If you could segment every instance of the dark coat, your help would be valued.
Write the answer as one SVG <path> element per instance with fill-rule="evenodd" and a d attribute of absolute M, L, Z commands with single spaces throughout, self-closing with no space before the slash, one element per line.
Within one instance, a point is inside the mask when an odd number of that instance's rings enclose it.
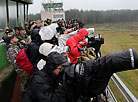
<path fill-rule="evenodd" d="M 34 72 L 35 70 L 36 72 L 37 66 L 38 61 L 39 63 L 40 57 L 39 49 L 41 42 L 40 38 L 41 40 L 39 33 L 39 29 L 34 29 L 31 33 L 31 40 L 32 40 L 29 46 L 28 45 L 27 53 L 28 58 L 29 56 L 29 60 L 30 60 L 34 67 Z"/>
<path fill-rule="evenodd" d="M 32 94 L 34 97 L 32 102 L 66 102 L 66 94 L 64 90 L 64 87 L 60 84 L 59 83 L 60 81 L 58 76 L 54 77 L 52 74 L 52 71 L 57 68 L 57 66 L 62 64 L 63 63 L 68 61 L 62 56 L 56 52 L 52 52 L 54 53 L 49 53 L 51 54 L 47 56 L 47 65 L 40 71 L 39 71 L 35 73 L 41 72 L 41 76 L 40 74 L 37 74 L 35 75 L 33 81 L 32 79 L 31 90 Z"/>
<path fill-rule="evenodd" d="M 41 75 L 35 75 L 33 80 L 32 83 L 31 87 L 32 93 L 32 94 L 34 97 L 32 102 L 66 102 L 66 96 L 63 86 L 58 85 L 58 84 L 54 78 L 53 76 L 48 73 L 44 73 L 42 70 L 43 74 L 44 77 L 41 77 Z"/>

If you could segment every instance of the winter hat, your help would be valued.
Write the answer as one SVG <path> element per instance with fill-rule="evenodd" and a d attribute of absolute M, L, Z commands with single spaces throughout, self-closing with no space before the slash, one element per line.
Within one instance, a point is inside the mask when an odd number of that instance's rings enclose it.
<path fill-rule="evenodd" d="M 53 44 L 48 43 L 44 43 L 40 46 L 39 51 L 40 53 L 46 56 L 47 56 L 54 46 Z"/>
<path fill-rule="evenodd" d="M 57 52 L 51 52 L 47 57 L 46 66 L 44 68 L 46 71 L 50 73 L 58 67 L 56 66 L 63 65 L 68 65 L 69 64 L 65 57 L 60 54 Z"/>
<path fill-rule="evenodd" d="M 66 58 L 57 52 L 51 52 L 47 57 L 47 65 L 53 64 L 59 66 L 57 65 L 61 65 L 66 62 L 67 62 Z"/>
<path fill-rule="evenodd" d="M 6 44 L 9 45 L 11 40 L 16 36 L 14 35 L 10 35 L 6 37 L 5 40 Z"/>

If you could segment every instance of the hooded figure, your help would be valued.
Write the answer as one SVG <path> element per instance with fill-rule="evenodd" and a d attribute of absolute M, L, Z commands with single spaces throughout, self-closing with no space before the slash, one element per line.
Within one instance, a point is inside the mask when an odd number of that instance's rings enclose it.
<path fill-rule="evenodd" d="M 39 29 L 34 29 L 36 30 L 33 30 L 31 34 L 31 38 L 32 42 L 37 43 L 39 46 L 41 43 L 41 39 L 40 41 L 41 38 L 39 34 Z"/>
<path fill-rule="evenodd" d="M 66 102 L 65 92 L 63 86 L 58 83 L 60 83 L 58 79 L 59 77 L 59 73 L 62 68 L 62 66 L 66 64 L 67 62 L 67 60 L 63 56 L 56 52 L 54 52 L 50 53 L 47 57 L 47 63 L 44 68 L 40 71 L 36 72 L 41 74 L 35 74 L 34 79 L 32 81 L 31 88 L 31 92 L 33 96 L 33 98 L 32 102 Z"/>
<path fill-rule="evenodd" d="M 50 44 L 58 45 L 58 42 L 56 36 L 57 36 L 57 32 L 56 27 L 57 29 L 58 25 L 57 23 L 52 23 L 54 24 L 51 24 L 45 27 L 41 28 L 40 32 L 39 30 L 39 35 L 40 35 L 42 40 L 45 42 L 52 43 Z"/>
<path fill-rule="evenodd" d="M 82 54 L 78 51 L 78 47 L 82 47 L 81 48 L 84 46 L 79 43 L 82 42 L 83 42 L 87 44 L 86 40 L 85 42 L 84 39 L 87 35 L 88 37 L 88 31 L 85 29 L 80 29 L 78 33 L 75 35 L 69 38 L 66 43 L 66 46 L 69 46 L 71 50 L 70 51 L 68 54 L 68 58 L 69 57 L 71 62 L 74 64 L 80 60 L 76 59 L 74 62 L 73 60 L 81 55 Z"/>
<path fill-rule="evenodd" d="M 72 36 L 73 36 L 78 33 L 78 30 L 74 31 L 70 33 L 62 35 L 58 38 L 58 45 L 61 47 L 65 47 L 66 45 L 67 40 Z M 95 29 L 93 28 L 89 28 L 85 30 L 89 31 L 88 32 L 88 37 L 92 37 L 92 33 L 93 34 Z"/>
<path fill-rule="evenodd" d="M 37 64 L 40 59 L 39 47 L 41 43 L 41 38 L 39 34 L 39 30 L 38 29 L 34 29 L 31 34 L 31 38 L 32 40 L 26 52 L 28 57 L 29 57 L 29 59 L 33 65 L 34 67 L 34 71 L 38 70 L 37 69 Z"/>
<path fill-rule="evenodd" d="M 47 61 L 45 66 L 43 70 L 44 70 L 48 73 L 52 73 L 53 70 L 57 68 L 58 65 L 65 65 L 67 63 L 68 65 L 67 61 L 68 62 L 66 58 L 57 52 L 52 52 L 47 56 L 47 60 L 45 61 Z"/>

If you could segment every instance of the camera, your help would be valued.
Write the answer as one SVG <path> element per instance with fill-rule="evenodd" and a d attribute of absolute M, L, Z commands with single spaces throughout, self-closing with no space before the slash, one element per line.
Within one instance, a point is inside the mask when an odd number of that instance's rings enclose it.
<path fill-rule="evenodd" d="M 88 37 L 88 46 L 91 47 L 95 48 L 95 51 L 98 52 L 99 51 L 102 44 L 104 44 L 104 38 L 100 35 L 102 34 L 97 34 L 93 37 Z"/>
<path fill-rule="evenodd" d="M 85 97 L 91 98 L 96 96 L 102 93 L 105 89 L 108 84 L 109 81 L 111 76 L 115 73 L 117 72 L 129 70 L 136 69 L 138 68 L 138 57 L 137 53 L 135 49 L 128 49 L 130 50 L 119 51 L 121 52 L 112 53 L 102 57 L 95 60 L 90 60 L 79 62 L 74 65 L 73 65 L 70 67 L 65 69 L 65 81 L 64 83 L 66 88 L 67 85 L 67 88 L 71 86 L 73 86 L 73 94 L 74 92 L 76 96 L 80 96 L 81 95 Z M 68 90 L 70 90 L 69 88 Z"/>

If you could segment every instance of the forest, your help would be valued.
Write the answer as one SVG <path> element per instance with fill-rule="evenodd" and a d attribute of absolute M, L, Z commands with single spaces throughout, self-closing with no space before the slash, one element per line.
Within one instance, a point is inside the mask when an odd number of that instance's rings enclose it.
<path fill-rule="evenodd" d="M 85 24 L 98 24 L 109 23 L 113 23 L 128 22 L 138 22 L 138 10 L 115 10 L 99 11 L 91 10 L 87 11 L 89 10 L 86 11 L 74 9 L 70 10 L 69 10 L 65 12 L 66 16 L 66 20 L 70 19 L 74 19 L 75 18 L 81 21 Z"/>
<path fill-rule="evenodd" d="M 84 10 L 73 9 L 65 11 L 66 20 L 73 19 L 77 19 L 81 21 L 85 24 L 88 25 L 93 24 L 97 24 L 112 23 L 118 23 L 122 22 L 120 23 L 127 22 L 138 22 L 138 10 L 110 10 L 104 11 L 88 10 Z M 29 16 L 29 20 L 36 20 L 41 19 L 40 14 L 40 13 L 36 14 L 30 14 Z"/>

